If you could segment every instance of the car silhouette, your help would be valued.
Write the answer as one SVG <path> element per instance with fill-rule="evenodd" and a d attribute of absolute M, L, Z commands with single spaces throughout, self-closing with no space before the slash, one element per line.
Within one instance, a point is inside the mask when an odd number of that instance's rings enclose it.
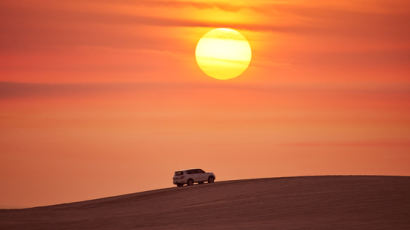
<path fill-rule="evenodd" d="M 215 179 L 215 177 L 214 173 L 210 172 L 206 172 L 201 169 L 188 169 L 190 170 L 176 171 L 173 177 L 173 184 L 177 185 L 178 187 L 182 187 L 185 183 L 186 185 L 191 186 L 195 183 L 202 184 L 205 182 L 210 183 L 214 183 Z"/>

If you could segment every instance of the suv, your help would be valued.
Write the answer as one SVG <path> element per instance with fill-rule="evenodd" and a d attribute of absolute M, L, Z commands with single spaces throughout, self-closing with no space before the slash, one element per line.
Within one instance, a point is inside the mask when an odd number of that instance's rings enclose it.
<path fill-rule="evenodd" d="M 205 181 L 209 183 L 214 183 L 215 177 L 215 175 L 211 172 L 206 172 L 201 169 L 191 169 L 189 170 L 179 171 L 175 171 L 175 173 L 173 179 L 173 183 L 177 185 L 178 187 L 182 187 L 185 183 L 189 186 L 191 186 L 196 182 L 199 184 L 203 184 Z"/>

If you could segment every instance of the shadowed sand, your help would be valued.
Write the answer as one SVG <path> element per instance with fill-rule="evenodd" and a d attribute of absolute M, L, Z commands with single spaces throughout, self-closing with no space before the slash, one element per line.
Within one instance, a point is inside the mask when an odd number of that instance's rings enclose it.
<path fill-rule="evenodd" d="M 230 181 L 179 188 L 171 188 L 100 199 L 59 205 L 17 210 L 0 210 L 0 229 L 135 229 L 276 229 L 280 230 L 289 229 L 353 229 L 364 230 L 387 229 L 391 230 L 410 229 L 410 177 L 358 176 L 319 176 L 317 177 L 293 177 Z"/>

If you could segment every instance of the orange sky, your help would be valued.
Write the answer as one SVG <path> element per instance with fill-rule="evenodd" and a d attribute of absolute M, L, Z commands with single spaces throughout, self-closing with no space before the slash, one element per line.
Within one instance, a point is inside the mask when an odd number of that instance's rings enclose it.
<path fill-rule="evenodd" d="M 89 0 L 23 0 L 19 1 L 1 0 L 0 5 L 0 148 L 0 207 L 23 207 L 74 201 L 172 186 L 171 178 L 174 170 L 198 167 L 215 172 L 218 180 L 261 177 L 334 174 L 369 174 L 410 175 L 410 2 L 403 0 L 352 0 L 331 2 L 324 0 L 300 1 L 243 1 Z M 220 81 L 206 76 L 195 63 L 195 45 L 203 34 L 215 27 L 230 27 L 238 30 L 247 37 L 252 47 L 253 58 L 249 69 L 241 77 L 228 81 Z"/>

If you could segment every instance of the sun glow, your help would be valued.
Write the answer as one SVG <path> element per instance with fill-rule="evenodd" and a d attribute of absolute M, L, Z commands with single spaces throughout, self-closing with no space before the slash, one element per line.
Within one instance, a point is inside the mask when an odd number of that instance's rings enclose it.
<path fill-rule="evenodd" d="M 196 48 L 196 60 L 202 71 L 209 76 L 221 80 L 226 80 L 238 77 L 240 75 L 248 68 L 252 57 L 250 44 L 245 37 L 236 30 L 224 28 L 217 28 L 219 29 L 214 29 L 205 34 L 199 41 Z"/>

